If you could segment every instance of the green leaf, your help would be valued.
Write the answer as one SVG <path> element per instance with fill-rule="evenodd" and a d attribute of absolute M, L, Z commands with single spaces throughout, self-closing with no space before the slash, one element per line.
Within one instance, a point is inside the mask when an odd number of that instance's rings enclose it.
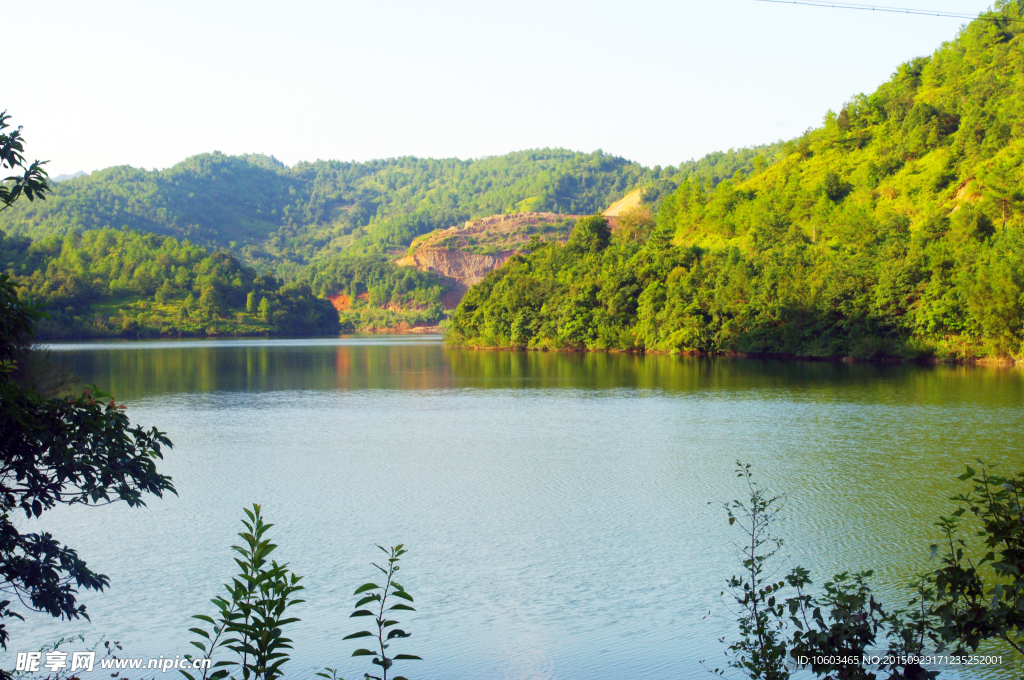
<path fill-rule="evenodd" d="M 422 660 L 422 658 L 418 656 L 414 655 L 404 654 L 399 654 L 394 657 L 395 660 Z"/>
<path fill-rule="evenodd" d="M 369 590 L 378 589 L 381 587 L 376 584 L 372 583 L 366 583 L 356 589 L 353 595 L 358 595 Z"/>
<path fill-rule="evenodd" d="M 356 633 L 351 634 L 342 638 L 344 640 L 359 638 L 364 637 L 371 637 L 374 635 L 368 631 L 361 631 Z"/>
<path fill-rule="evenodd" d="M 365 616 L 374 616 L 374 614 L 367 610 L 357 610 L 350 615 L 350 617 Z"/>
<path fill-rule="evenodd" d="M 388 611 L 397 609 L 401 610 L 416 611 L 413 607 L 400 603 L 388 608 Z"/>
<path fill-rule="evenodd" d="M 357 649 L 352 655 L 352 657 L 363 656 L 375 656 L 375 652 L 365 649 Z"/>

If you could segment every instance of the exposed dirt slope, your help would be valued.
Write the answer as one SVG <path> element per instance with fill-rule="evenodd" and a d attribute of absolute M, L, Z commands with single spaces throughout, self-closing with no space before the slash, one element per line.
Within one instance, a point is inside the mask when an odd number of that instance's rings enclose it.
<path fill-rule="evenodd" d="M 566 215 L 544 212 L 523 212 L 525 213 L 495 215 L 448 228 L 433 231 L 414 240 L 405 255 L 396 260 L 396 264 L 434 272 L 453 280 L 456 284 L 444 300 L 445 307 L 452 310 L 456 307 L 469 287 L 483 280 L 487 273 L 499 267 L 529 242 L 535 236 L 546 241 L 566 242 L 580 215 Z M 605 213 L 613 230 L 617 227 L 617 217 L 620 212 L 640 205 L 641 190 L 636 190 L 612 205 Z"/>
<path fill-rule="evenodd" d="M 514 251 L 529 241 L 531 236 L 536 235 L 545 240 L 566 241 L 579 215 L 563 215 L 552 213 L 526 212 L 527 213 L 494 215 L 475 221 L 470 221 L 461 226 L 456 226 L 431 232 L 414 240 L 409 249 L 410 254 L 420 248 L 434 248 L 455 249 L 476 254 L 486 254 L 493 255 L 503 251 Z"/>
<path fill-rule="evenodd" d="M 455 281 L 458 285 L 445 300 L 446 307 L 454 308 L 469 287 L 481 281 L 488 272 L 501 266 L 511 255 L 520 250 L 535 236 L 547 241 L 566 241 L 579 215 L 528 212 L 508 215 L 496 215 L 441 230 L 436 230 L 415 240 L 405 256 L 395 262 L 401 266 L 412 266 L 425 271 L 432 271 Z"/>
<path fill-rule="evenodd" d="M 430 247 L 422 247 L 395 262 L 401 266 L 414 266 L 423 271 L 431 271 L 455 280 L 467 288 L 483 280 L 487 273 L 500 266 L 512 255 L 514 251 L 505 251 L 488 255 L 465 252 L 461 250 Z"/>
<path fill-rule="evenodd" d="M 643 189 L 636 189 L 611 205 L 602 214 L 606 217 L 613 218 L 617 217 L 629 209 L 642 207 L 642 199 Z"/>

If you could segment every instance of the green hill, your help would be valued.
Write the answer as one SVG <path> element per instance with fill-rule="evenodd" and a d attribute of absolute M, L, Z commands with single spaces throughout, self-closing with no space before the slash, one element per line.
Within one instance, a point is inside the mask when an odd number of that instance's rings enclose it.
<path fill-rule="evenodd" d="M 450 342 L 471 345 L 795 354 L 807 356 L 889 356 L 1024 357 L 1024 234 L 1022 170 L 1024 159 L 1024 19 L 1017 3 L 1000 2 L 930 56 L 901 65 L 889 81 L 872 94 L 856 96 L 837 113 L 828 112 L 822 126 L 789 143 L 747 152 L 728 180 L 723 172 L 678 174 L 674 191 L 659 180 L 657 221 L 639 238 L 574 238 L 566 245 L 546 245 L 492 273 L 465 297 L 453 320 Z"/>
<path fill-rule="evenodd" d="M 399 324 L 436 324 L 443 316 L 442 298 L 453 283 L 439 276 L 397 268 L 392 259 L 419 235 L 476 217 L 541 208 L 558 213 L 598 210 L 636 186 L 656 179 L 660 175 L 624 159 L 598 152 L 586 154 L 556 149 L 527 151 L 477 160 L 399 158 L 361 163 L 319 161 L 290 167 L 263 155 L 230 157 L 218 153 L 199 155 L 161 172 L 119 166 L 54 183 L 46 201 L 22 201 L 0 214 L 0 232 L 12 236 L 25 256 L 8 258 L 0 267 L 17 276 L 27 292 L 47 307 L 55 319 L 41 327 L 44 333 L 61 335 L 159 333 L 200 333 L 303 332 L 304 324 L 258 323 L 237 309 L 220 320 L 198 317 L 187 323 L 175 309 L 160 309 L 149 286 L 125 285 L 122 273 L 105 266 L 88 272 L 88 286 L 65 286 L 67 255 L 96 242 L 72 236 L 117 230 L 135 244 L 148 232 L 211 257 L 216 250 L 226 251 L 241 265 L 283 281 L 309 285 L 319 298 L 332 298 L 341 312 L 343 327 L 374 328 Z M 135 262 L 161 279 L 174 276 L 176 264 L 158 264 L 160 245 Z M 200 288 L 181 288 L 181 300 L 200 297 Z M 84 263 L 109 257 L 89 251 L 80 254 Z M 153 319 L 137 327 L 126 316 Z"/>
<path fill-rule="evenodd" d="M 405 247 L 418 235 L 491 214 L 539 210 L 561 213 L 596 212 L 635 186 L 655 179 L 651 171 L 624 159 L 597 152 L 589 154 L 547 148 L 476 160 L 399 158 L 359 163 L 320 161 L 288 167 L 265 155 L 228 156 L 218 153 L 198 155 L 164 171 L 146 171 L 125 166 L 111 168 L 55 184 L 46 202 L 22 202 L 0 215 L 0 229 L 10 234 L 39 238 L 76 230 L 122 227 L 189 240 L 202 245 L 229 249 L 248 262 L 272 267 L 282 261 L 301 263 L 342 251 L 370 252 Z"/>
<path fill-rule="evenodd" d="M 167 335 L 184 336 L 278 334 L 307 335 L 337 334 L 339 327 L 339 316 L 330 302 L 315 296 L 308 282 L 281 283 L 271 275 L 260 276 L 227 253 L 214 251 L 169 237 L 137 232 L 100 229 L 50 236 L 34 242 L 25 237 L 9 237 L 0 232 L 0 268 L 12 276 L 20 289 L 20 296 L 49 313 L 37 326 L 39 338 L 104 337 L 119 335 L 129 337 Z"/>

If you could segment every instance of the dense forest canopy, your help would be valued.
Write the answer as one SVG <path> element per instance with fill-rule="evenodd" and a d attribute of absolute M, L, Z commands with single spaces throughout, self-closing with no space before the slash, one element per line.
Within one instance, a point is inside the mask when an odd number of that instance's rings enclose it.
<path fill-rule="evenodd" d="M 122 335 L 214 335 L 236 333 L 328 334 L 339 331 L 338 315 L 330 302 L 315 296 L 307 282 L 280 283 L 273 275 L 259 275 L 226 252 L 212 252 L 176 238 L 125 230 L 100 229 L 52 236 L 34 242 L 27 238 L 0 235 L 0 265 L 20 285 L 22 298 L 48 312 L 50 318 L 41 320 L 37 329 L 41 337 L 70 337 Z"/>
<path fill-rule="evenodd" d="M 219 153 L 198 155 L 164 171 L 117 167 L 52 183 L 52 193 L 45 202 L 23 203 L 0 214 L 0 228 L 10 236 L 0 246 L 4 255 L 2 265 L 53 318 L 39 327 L 44 336 L 297 332 L 331 325 L 297 323 L 295 314 L 262 315 L 246 308 L 239 284 L 247 296 L 255 280 L 308 285 L 316 297 L 334 299 L 344 328 L 367 328 L 420 323 L 435 324 L 444 317 L 443 299 L 453 282 L 393 264 L 394 254 L 421 234 L 490 214 L 542 210 L 566 214 L 598 211 L 636 186 L 648 186 L 652 202 L 674 189 L 682 176 L 676 168 L 651 170 L 599 151 L 588 154 L 559 150 L 528 151 L 477 160 L 400 158 L 362 163 L 319 161 L 289 167 L 266 155 L 227 156 Z M 211 316 L 193 270 L 218 250 L 227 252 L 216 256 L 244 273 L 225 272 L 214 287 L 223 305 Z M 714 182 L 750 159 L 746 149 L 680 166 Z"/>
<path fill-rule="evenodd" d="M 310 287 L 318 298 L 334 297 L 346 328 L 379 327 L 402 323 L 436 323 L 443 317 L 442 298 L 451 283 L 437 276 L 394 266 L 393 253 L 421 234 L 478 216 L 540 208 L 561 212 L 599 210 L 654 174 L 637 164 L 599 152 L 587 154 L 558 150 L 536 150 L 477 160 L 399 158 L 361 163 L 319 161 L 290 167 L 263 155 L 229 156 L 217 153 L 199 155 L 161 172 L 119 166 L 54 184 L 46 202 L 22 203 L 0 214 L 0 228 L 7 233 L 2 264 L 54 318 L 39 327 L 44 335 L 102 335 L 106 334 L 308 332 L 310 328 L 328 329 L 330 325 L 296 321 L 306 313 L 261 315 L 245 308 L 244 296 L 287 283 Z M 224 272 L 213 287 L 224 305 L 219 314 L 204 314 L 203 289 L 193 270 L 214 256 L 243 272 Z M 266 280 L 275 285 L 252 288 L 251 282 Z"/>
<path fill-rule="evenodd" d="M 930 56 L 905 63 L 874 94 L 857 96 L 796 141 L 762 149 L 725 180 L 724 173 L 692 172 L 660 196 L 656 223 L 649 223 L 643 238 L 612 238 L 608 246 L 574 242 L 546 245 L 496 271 L 464 299 L 453 320 L 452 341 L 471 345 L 780 353 L 820 356 L 1023 356 L 1024 352 L 1024 199 L 1021 168 L 1024 157 L 1024 16 L 1016 2 L 1001 2 Z"/>
<path fill-rule="evenodd" d="M 397 158 L 363 163 L 330 161 L 305 162 L 290 167 L 263 155 L 227 156 L 216 152 L 192 157 L 167 170 L 147 171 L 126 166 L 111 168 L 56 184 L 47 202 L 19 205 L 0 216 L 0 227 L 6 232 L 35 238 L 77 230 L 127 227 L 230 250 L 248 261 L 273 264 L 276 260 L 305 261 L 354 248 L 363 253 L 407 246 L 415 236 L 489 214 L 540 210 L 563 213 L 596 212 L 635 186 L 654 180 L 654 173 L 640 165 L 599 151 L 589 154 L 547 148 L 476 160 Z"/>

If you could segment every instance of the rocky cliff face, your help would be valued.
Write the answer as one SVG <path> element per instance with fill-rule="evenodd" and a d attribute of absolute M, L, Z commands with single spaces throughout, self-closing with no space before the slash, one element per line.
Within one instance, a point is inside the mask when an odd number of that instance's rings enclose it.
<path fill-rule="evenodd" d="M 400 266 L 413 266 L 424 271 L 431 271 L 454 280 L 467 288 L 483 280 L 487 273 L 501 266 L 515 251 L 502 251 L 496 254 L 480 254 L 444 248 L 422 247 L 395 262 Z"/>
<path fill-rule="evenodd" d="M 566 242 L 579 216 L 537 212 L 495 215 L 449 228 L 436 230 L 418 238 L 411 245 L 407 254 L 396 261 L 397 265 L 415 267 L 423 271 L 432 271 L 454 281 L 451 292 L 445 297 L 445 308 L 454 309 L 470 287 L 483 280 L 487 273 L 499 267 L 535 237 L 548 241 Z M 612 206 L 605 214 L 614 231 L 620 211 L 639 205 L 640 191 L 634 191 L 625 198 Z"/>
<path fill-rule="evenodd" d="M 499 267 L 520 250 L 535 236 L 547 241 L 565 242 L 579 216 L 548 213 L 521 213 L 509 215 L 495 215 L 446 229 L 436 230 L 415 240 L 407 254 L 395 262 L 400 266 L 412 266 L 424 271 L 431 271 L 453 280 L 453 289 L 445 299 L 445 307 L 454 308 L 471 286 L 483 280 L 487 273 Z"/>

